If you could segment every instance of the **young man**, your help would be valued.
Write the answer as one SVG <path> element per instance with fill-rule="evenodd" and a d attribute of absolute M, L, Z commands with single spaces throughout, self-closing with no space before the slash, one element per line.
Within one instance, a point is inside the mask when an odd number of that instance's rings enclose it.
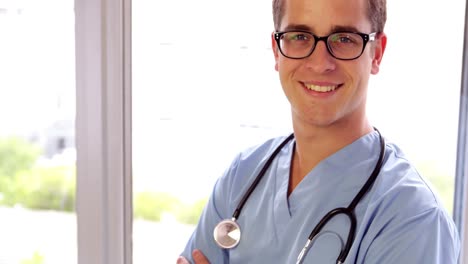
<path fill-rule="evenodd" d="M 294 137 L 284 141 L 285 137 L 273 139 L 240 154 L 216 185 L 194 233 L 177 263 L 339 263 L 457 263 L 460 245 L 456 227 L 436 196 L 397 146 L 389 142 L 385 143 L 379 132 L 373 128 L 366 116 L 366 101 L 369 76 L 378 73 L 387 40 L 384 30 L 386 15 L 385 0 L 273 0 L 275 31 L 272 35 L 272 47 L 283 90 L 291 105 Z M 225 224 L 217 228 L 219 221 Z"/>

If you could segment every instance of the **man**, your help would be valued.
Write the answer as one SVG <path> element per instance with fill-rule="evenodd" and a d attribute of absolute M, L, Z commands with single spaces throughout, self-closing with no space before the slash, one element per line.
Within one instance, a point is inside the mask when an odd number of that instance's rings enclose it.
<path fill-rule="evenodd" d="M 434 193 L 396 145 L 389 142 L 385 143 L 378 132 L 372 126 L 366 116 L 366 98 L 370 74 L 377 74 L 385 50 L 387 38 L 384 32 L 386 17 L 385 0 L 273 0 L 275 31 L 272 35 L 272 46 L 275 58 L 275 65 L 285 94 L 291 104 L 294 138 L 283 141 L 284 137 L 271 140 L 241 153 L 217 183 L 195 231 L 177 263 L 332 263 L 457 263 L 460 247 L 458 233 L 451 219 Z M 266 170 L 257 183 L 253 183 L 261 170 Z M 219 222 L 225 223 L 220 229 L 215 228 Z"/>

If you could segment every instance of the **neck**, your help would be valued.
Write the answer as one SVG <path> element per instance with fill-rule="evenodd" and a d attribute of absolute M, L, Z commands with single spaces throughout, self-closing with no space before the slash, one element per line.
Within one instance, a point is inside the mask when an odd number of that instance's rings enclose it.
<path fill-rule="evenodd" d="M 334 124 L 330 126 L 311 126 L 305 127 L 293 122 L 296 143 L 295 148 L 291 162 L 290 181 L 288 192 L 291 193 L 294 189 L 310 171 L 316 167 L 316 165 L 329 156 L 363 136 L 371 132 L 373 128 L 365 118 L 362 122 L 348 122 L 345 124 Z"/>

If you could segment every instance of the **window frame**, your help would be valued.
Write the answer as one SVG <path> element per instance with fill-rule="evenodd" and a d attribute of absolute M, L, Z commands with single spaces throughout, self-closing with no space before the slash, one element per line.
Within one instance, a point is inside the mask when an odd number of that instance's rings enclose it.
<path fill-rule="evenodd" d="M 131 137 L 131 40 L 130 32 L 131 24 L 131 0 L 108 1 L 104 0 L 75 0 L 76 90 L 76 138 L 77 160 L 77 190 L 76 197 L 78 264 L 117 264 L 132 263 L 132 197 L 131 168 L 132 164 Z"/>
<path fill-rule="evenodd" d="M 468 1 L 466 1 L 465 10 L 463 56 L 461 79 L 460 101 L 459 110 L 458 135 L 455 186 L 453 217 L 461 239 L 461 251 L 459 261 L 459 263 L 468 263 L 468 251 L 466 250 L 468 238 L 468 229 L 466 228 L 468 216 L 468 194 L 468 185 L 467 181 L 468 167 L 468 150 L 467 146 L 468 142 L 468 38 Z"/>

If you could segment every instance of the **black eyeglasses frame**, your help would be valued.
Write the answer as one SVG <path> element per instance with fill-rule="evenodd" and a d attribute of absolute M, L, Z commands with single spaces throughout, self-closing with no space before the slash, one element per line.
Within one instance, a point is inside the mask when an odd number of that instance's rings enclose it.
<path fill-rule="evenodd" d="M 274 37 L 280 52 L 284 57 L 291 59 L 303 59 L 308 57 L 312 54 L 316 47 L 319 41 L 323 41 L 326 44 L 327 50 L 332 57 L 339 60 L 354 60 L 360 57 L 363 53 L 366 47 L 368 42 L 372 42 L 376 40 L 377 32 L 374 32 L 367 34 L 359 32 L 345 31 L 340 31 L 334 32 L 326 36 L 317 36 L 310 31 L 300 30 L 289 30 L 287 31 L 278 31 L 274 33 Z M 328 40 L 330 36 L 340 33 L 350 33 L 359 35 L 363 40 L 363 46 L 361 52 L 356 57 L 343 59 L 335 56 L 332 51 L 328 43 Z M 315 40 L 314 45 L 308 54 L 304 56 L 300 57 L 291 57 L 284 54 L 281 48 L 281 37 L 285 34 L 292 32 L 298 32 L 305 33 L 309 34 L 313 36 Z"/>

